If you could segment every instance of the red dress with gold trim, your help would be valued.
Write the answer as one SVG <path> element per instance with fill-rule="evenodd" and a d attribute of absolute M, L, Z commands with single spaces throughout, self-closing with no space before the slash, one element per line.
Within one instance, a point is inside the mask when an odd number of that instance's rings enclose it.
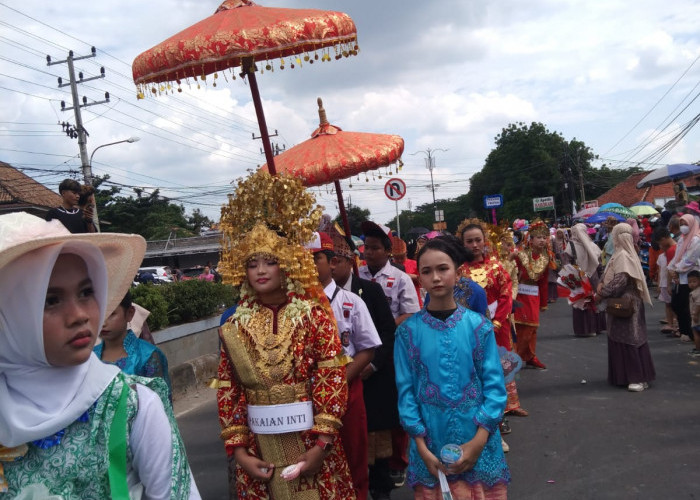
<path fill-rule="evenodd" d="M 236 447 L 245 446 L 250 454 L 276 465 L 273 478 L 268 484 L 252 479 L 240 466 L 236 466 L 237 494 L 240 499 L 343 500 L 355 498 L 349 469 L 338 433 L 347 402 L 348 390 L 342 358 L 343 352 L 335 324 L 321 307 L 315 306 L 306 314 L 285 317 L 285 310 L 295 304 L 286 304 L 277 309 L 257 303 L 244 316 L 233 316 L 221 329 L 223 344 L 218 372 L 219 388 L 217 395 L 220 421 L 227 454 L 232 455 Z M 282 404 L 309 400 L 313 403 L 314 425 L 310 430 L 273 436 L 256 435 L 248 428 L 247 415 L 248 404 Z M 336 437 L 332 450 L 324 459 L 319 473 L 311 479 L 300 477 L 288 483 L 278 478 L 283 467 L 296 463 L 297 455 L 313 447 L 319 433 Z"/>
<path fill-rule="evenodd" d="M 514 314 L 515 323 L 538 327 L 540 311 L 547 308 L 548 269 L 550 260 L 547 253 L 534 254 L 530 249 L 519 251 L 515 260 L 518 266 L 519 274 L 519 292 L 516 300 L 523 305 L 516 308 Z M 523 292 L 536 289 L 536 294 Z"/>
<path fill-rule="evenodd" d="M 513 349 L 509 318 L 512 308 L 512 281 L 509 274 L 497 258 L 490 256 L 485 256 L 483 261 L 479 262 L 464 263 L 459 270 L 461 275 L 471 279 L 483 288 L 486 292 L 489 308 L 492 309 L 492 304 L 497 303 L 495 313 L 491 319 L 494 324 L 494 331 L 497 344 L 509 350 Z"/>

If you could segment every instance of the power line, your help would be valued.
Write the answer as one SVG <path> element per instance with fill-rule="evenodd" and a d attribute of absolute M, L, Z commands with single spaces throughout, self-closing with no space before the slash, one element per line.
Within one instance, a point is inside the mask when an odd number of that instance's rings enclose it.
<path fill-rule="evenodd" d="M 648 117 L 651 113 L 669 94 L 675 87 L 685 76 L 700 58 L 700 55 L 693 60 L 693 61 L 686 69 L 671 86 L 643 116 L 634 124 L 630 130 L 607 151 L 604 154 L 605 157 L 627 137 L 632 133 L 641 122 Z"/>

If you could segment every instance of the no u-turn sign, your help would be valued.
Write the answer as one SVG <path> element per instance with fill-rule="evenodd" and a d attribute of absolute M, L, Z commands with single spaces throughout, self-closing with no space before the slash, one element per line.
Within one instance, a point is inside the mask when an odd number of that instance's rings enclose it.
<path fill-rule="evenodd" d="M 389 199 L 393 201 L 397 201 L 401 199 L 405 196 L 406 192 L 406 185 L 404 181 L 398 178 L 392 178 L 387 181 L 384 187 L 385 194 Z"/>

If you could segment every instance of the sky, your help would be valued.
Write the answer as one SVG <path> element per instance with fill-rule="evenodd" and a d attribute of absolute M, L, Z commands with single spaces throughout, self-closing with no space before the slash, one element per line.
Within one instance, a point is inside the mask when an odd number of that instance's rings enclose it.
<path fill-rule="evenodd" d="M 257 75 L 265 113 L 273 142 L 288 148 L 306 140 L 318 124 L 316 97 L 322 97 L 329 121 L 347 131 L 399 134 L 405 141 L 402 172 L 385 171 L 342 182 L 344 201 L 369 209 L 373 219 L 384 224 L 395 215 L 398 206 L 383 195 L 383 186 L 389 176 L 401 177 L 407 184 L 407 195 L 397 203 L 400 211 L 432 202 L 431 173 L 426 167 L 428 152 L 434 160 L 433 183 L 437 200 L 468 193 L 470 176 L 481 170 L 498 134 L 511 123 L 541 121 L 551 131 L 582 141 L 600 157 L 595 166 L 655 168 L 670 163 L 692 163 L 700 160 L 699 129 L 691 126 L 700 112 L 700 32 L 700 3 L 692 0 L 585 1 L 581 0 L 434 0 L 430 2 L 309 0 L 267 0 L 263 6 L 336 10 L 348 13 L 357 25 L 360 51 L 356 57 Z M 57 87 L 58 76 L 68 81 L 66 64 L 47 66 L 46 55 L 59 62 L 73 49 L 75 56 L 89 55 L 91 45 L 97 48 L 96 57 L 74 63 L 87 79 L 104 66 L 106 77 L 79 85 L 79 95 L 94 103 L 110 92 L 110 102 L 81 110 L 95 175 L 107 175 L 128 196 L 134 186 L 159 193 L 185 206 L 188 213 L 197 208 L 216 221 L 234 181 L 264 162 L 257 123 L 247 83 L 240 78 L 198 88 L 183 86 L 183 93 L 137 100 L 130 67 L 137 55 L 217 10 L 217 0 L 85 1 L 0 0 L 0 158 L 54 190 L 64 177 L 81 178 L 78 140 L 67 138 L 58 122 L 76 123 L 72 111 L 61 111 L 61 100 L 71 106 L 69 89 Z M 321 203 L 332 216 L 338 212 L 336 195 L 330 186 L 313 189 Z M 95 148 L 136 136 L 140 141 Z"/>

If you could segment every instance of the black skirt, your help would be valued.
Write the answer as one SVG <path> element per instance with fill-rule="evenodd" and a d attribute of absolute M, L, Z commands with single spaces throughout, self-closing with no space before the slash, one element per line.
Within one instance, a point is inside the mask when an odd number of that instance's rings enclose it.
<path fill-rule="evenodd" d="M 608 381 L 611 385 L 626 386 L 633 383 L 639 383 L 650 382 L 655 379 L 655 370 L 648 343 L 639 346 L 635 346 L 614 341 L 608 338 Z"/>

